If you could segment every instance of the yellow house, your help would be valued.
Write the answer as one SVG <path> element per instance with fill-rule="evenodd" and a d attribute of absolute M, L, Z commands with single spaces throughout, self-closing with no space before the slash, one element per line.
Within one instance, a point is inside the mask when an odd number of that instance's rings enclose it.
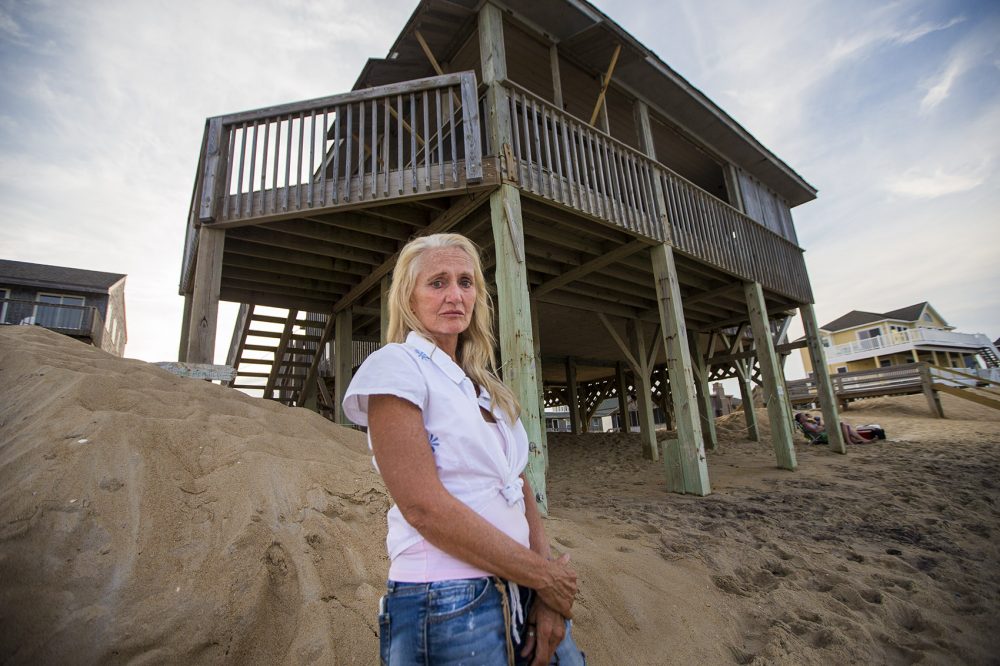
<path fill-rule="evenodd" d="M 820 334 L 830 373 L 844 373 L 918 362 L 929 362 L 939 366 L 967 368 L 1000 366 L 1000 354 L 988 336 L 980 333 L 961 333 L 954 330 L 927 301 L 884 313 L 878 313 L 854 310 L 821 327 Z M 812 366 L 807 352 L 799 350 L 807 373 L 812 373 Z"/>

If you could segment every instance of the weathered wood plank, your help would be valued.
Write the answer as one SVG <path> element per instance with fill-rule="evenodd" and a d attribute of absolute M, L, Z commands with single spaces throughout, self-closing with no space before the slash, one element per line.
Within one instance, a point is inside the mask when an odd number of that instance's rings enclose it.
<path fill-rule="evenodd" d="M 188 378 L 206 380 L 216 380 L 226 382 L 232 382 L 236 376 L 236 371 L 234 367 L 226 365 L 204 364 L 173 362 L 154 362 L 153 364 L 177 376 Z"/>
<path fill-rule="evenodd" d="M 768 315 L 760 283 L 744 283 L 744 291 L 758 360 L 760 364 L 764 388 L 764 401 L 768 411 L 771 426 L 772 440 L 778 467 L 793 470 L 797 467 L 792 435 L 792 430 L 781 371 L 770 330 Z"/>
<path fill-rule="evenodd" d="M 676 429 L 678 434 L 684 489 L 687 493 L 706 495 L 711 492 L 700 421 L 696 411 L 696 394 L 679 285 L 672 249 L 667 244 L 661 244 L 651 250 L 661 325 L 663 333 Z"/>
<path fill-rule="evenodd" d="M 822 411 L 824 422 L 828 424 L 840 424 L 838 406 L 825 356 L 822 349 L 821 338 L 813 304 L 803 304 L 799 309 L 803 324 L 808 351 L 817 383 L 817 390 L 819 401 Z M 840 427 L 828 427 L 827 434 L 830 449 L 837 453 L 846 454 L 847 450 L 842 431 Z"/>

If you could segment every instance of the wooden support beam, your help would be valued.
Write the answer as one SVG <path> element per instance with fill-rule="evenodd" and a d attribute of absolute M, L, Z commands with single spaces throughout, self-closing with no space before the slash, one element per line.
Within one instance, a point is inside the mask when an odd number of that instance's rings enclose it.
<path fill-rule="evenodd" d="M 352 310 L 348 308 L 340 311 L 333 316 L 335 323 L 334 353 L 335 371 L 335 390 L 334 397 L 337 422 L 346 425 L 352 424 L 343 411 L 343 402 L 353 374 L 353 333 Z M 322 354 L 322 349 L 317 349 L 317 355 Z"/>
<path fill-rule="evenodd" d="M 619 419 L 621 432 L 626 433 L 630 432 L 630 415 L 628 407 L 628 399 L 627 384 L 623 365 L 620 362 L 616 364 L 615 373 L 616 390 L 619 408 Z"/>
<path fill-rule="evenodd" d="M 711 492 L 700 420 L 695 410 L 697 397 L 693 377 L 691 356 L 686 336 L 686 329 L 678 279 L 672 248 L 667 244 L 661 244 L 651 250 L 653 268 L 667 360 L 667 367 L 678 439 L 676 452 L 680 459 L 683 481 L 682 487 L 672 484 L 668 475 L 668 490 L 705 496 Z M 668 467 L 677 462 L 665 461 Z"/>
<path fill-rule="evenodd" d="M 936 389 L 935 389 L 929 366 L 921 364 L 920 371 L 922 391 L 926 398 L 932 414 L 937 418 L 945 418 L 942 406 Z"/>
<path fill-rule="evenodd" d="M 549 54 L 551 75 L 553 86 L 553 102 L 557 109 L 564 110 L 563 94 L 561 80 L 558 51 L 557 44 L 552 44 L 549 48 Z"/>
<path fill-rule="evenodd" d="M 590 125 L 593 126 L 601 109 L 605 102 L 606 93 L 618 59 L 621 51 L 621 44 L 616 44 L 608 69 L 602 79 L 602 86 L 596 104 L 589 122 Z"/>
<path fill-rule="evenodd" d="M 540 425 L 540 439 L 544 456 L 544 469 L 547 474 L 549 464 L 547 444 L 547 430 L 544 418 L 545 407 L 544 402 L 544 390 L 541 353 L 539 313 L 537 303 L 530 301 L 530 310 L 532 329 L 532 337 L 534 348 L 534 363 L 539 403 Z"/>
<path fill-rule="evenodd" d="M 198 243 L 188 334 L 188 345 L 185 363 L 210 364 L 214 363 L 219 298 L 221 287 L 222 264 L 226 231 L 203 225 L 199 230 Z"/>
<path fill-rule="evenodd" d="M 389 311 L 389 293 L 391 285 L 391 279 L 389 275 L 386 275 L 381 278 L 380 285 L 380 311 L 379 315 L 380 329 L 380 340 L 383 345 L 388 344 Z"/>
<path fill-rule="evenodd" d="M 631 357 L 641 359 L 634 367 L 637 406 L 642 447 L 642 454 L 645 459 L 655 461 L 659 460 L 659 446 L 656 439 L 655 422 L 653 412 L 653 404 L 651 375 L 652 369 L 646 363 L 647 347 L 642 322 L 634 319 L 628 319 L 626 326 Z"/>
<path fill-rule="evenodd" d="M 768 410 L 771 428 L 772 438 L 778 468 L 794 470 L 797 466 L 792 434 L 792 430 L 778 358 L 775 350 L 762 289 L 760 283 L 750 282 L 743 285 L 758 360 L 760 364 L 764 391 L 764 403 Z"/>
<path fill-rule="evenodd" d="M 715 424 L 715 416 L 708 384 L 708 377 L 704 357 L 704 346 L 701 341 L 700 334 L 694 331 L 688 331 L 687 335 L 692 361 L 692 372 L 695 385 L 698 408 L 704 442 L 706 450 L 716 450 L 718 446 L 718 439 Z"/>
<path fill-rule="evenodd" d="M 527 269 L 524 259 L 524 227 L 519 189 L 507 183 L 501 183 L 500 187 L 490 193 L 490 217 L 494 246 L 497 314 L 503 380 L 513 391 L 521 406 L 521 420 L 529 439 L 529 457 L 525 475 L 534 491 L 541 514 L 547 515 L 548 508 L 545 472 L 546 453 L 541 433 L 542 425 L 536 373 L 542 369 L 536 368 Z M 484 120 L 490 143 L 498 153 L 505 144 L 511 144 L 512 128 L 506 90 L 501 84 L 507 77 L 502 11 L 495 5 L 486 2 L 479 10 L 478 20 L 482 81 L 487 86 Z"/>
<path fill-rule="evenodd" d="M 812 304 L 803 304 L 800 309 L 808 351 L 817 385 L 817 396 L 822 410 L 823 420 L 827 425 L 827 436 L 830 448 L 836 453 L 847 454 L 847 449 L 843 437 L 842 430 L 839 426 L 840 420 L 837 401 L 823 350 L 814 308 Z"/>
<path fill-rule="evenodd" d="M 539 296 L 570 283 L 586 275 L 602 268 L 649 246 L 648 242 L 641 240 L 637 240 L 621 246 L 565 272 L 561 275 L 536 287 L 532 291 L 533 296 Z"/>
<path fill-rule="evenodd" d="M 748 365 L 753 362 L 743 361 L 734 361 L 737 371 L 741 400 L 741 406 L 743 410 L 745 426 L 747 434 L 747 438 L 753 441 L 759 441 L 760 438 L 758 421 L 755 407 L 753 403 L 752 386 Z"/>
<path fill-rule="evenodd" d="M 187 362 L 188 344 L 191 326 L 192 304 L 193 301 L 192 294 L 184 294 L 184 299 L 181 329 L 179 339 L 178 362 Z"/>
<path fill-rule="evenodd" d="M 631 344 L 627 344 L 623 341 L 618 332 L 607 318 L 604 313 L 598 312 L 597 314 L 598 318 L 604 326 L 615 343 L 635 373 L 643 372 L 646 366 L 645 360 L 646 354 L 644 346 L 640 351 L 639 356 L 634 356 L 631 349 L 635 349 L 635 345 Z M 641 363 L 639 359 L 643 359 Z"/>
<path fill-rule="evenodd" d="M 567 399 L 570 417 L 570 429 L 572 434 L 580 434 L 580 411 L 578 407 L 579 403 L 578 388 L 575 360 L 571 357 L 567 357 L 565 365 L 565 376 L 567 391 Z"/>

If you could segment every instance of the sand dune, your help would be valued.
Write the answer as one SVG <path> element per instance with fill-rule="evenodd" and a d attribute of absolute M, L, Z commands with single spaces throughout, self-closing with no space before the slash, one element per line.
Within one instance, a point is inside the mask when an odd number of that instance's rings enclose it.
<path fill-rule="evenodd" d="M 290 409 L 203 382 L 180 379 L 146 363 L 119 359 L 36 327 L 0 327 L 0 660 L 13 663 L 372 663 L 377 659 L 375 609 L 387 568 L 384 547 L 386 492 L 369 463 L 362 436 L 301 409 Z M 715 494 L 703 499 L 665 493 L 661 465 L 640 459 L 638 437 L 627 435 L 550 436 L 550 516 L 546 525 L 557 549 L 571 554 L 582 579 L 574 629 L 592 664 L 662 664 L 997 663 L 1000 646 L 995 627 L 1000 608 L 1000 556 L 995 538 L 1000 520 L 1000 413 L 943 396 L 948 420 L 931 419 L 921 396 L 860 402 L 844 415 L 853 423 L 879 422 L 890 439 L 835 455 L 823 447 L 798 445 L 799 471 L 775 470 L 769 442 L 747 442 L 737 414 L 719 420 L 721 448 L 708 456 Z"/>

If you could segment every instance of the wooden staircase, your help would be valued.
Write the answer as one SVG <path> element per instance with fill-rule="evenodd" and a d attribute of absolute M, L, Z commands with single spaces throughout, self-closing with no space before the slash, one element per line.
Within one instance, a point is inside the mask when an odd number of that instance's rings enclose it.
<path fill-rule="evenodd" d="M 227 363 L 236 370 L 236 377 L 228 385 L 232 388 L 262 392 L 260 397 L 277 400 L 287 405 L 299 404 L 305 381 L 311 367 L 315 364 L 317 355 L 322 353 L 321 334 L 326 322 L 324 316 L 301 311 L 259 307 L 252 304 L 242 304 L 237 318 Z"/>
<path fill-rule="evenodd" d="M 972 373 L 931 365 L 932 386 L 934 390 L 949 394 L 988 407 L 1000 410 L 1000 383 Z"/>

